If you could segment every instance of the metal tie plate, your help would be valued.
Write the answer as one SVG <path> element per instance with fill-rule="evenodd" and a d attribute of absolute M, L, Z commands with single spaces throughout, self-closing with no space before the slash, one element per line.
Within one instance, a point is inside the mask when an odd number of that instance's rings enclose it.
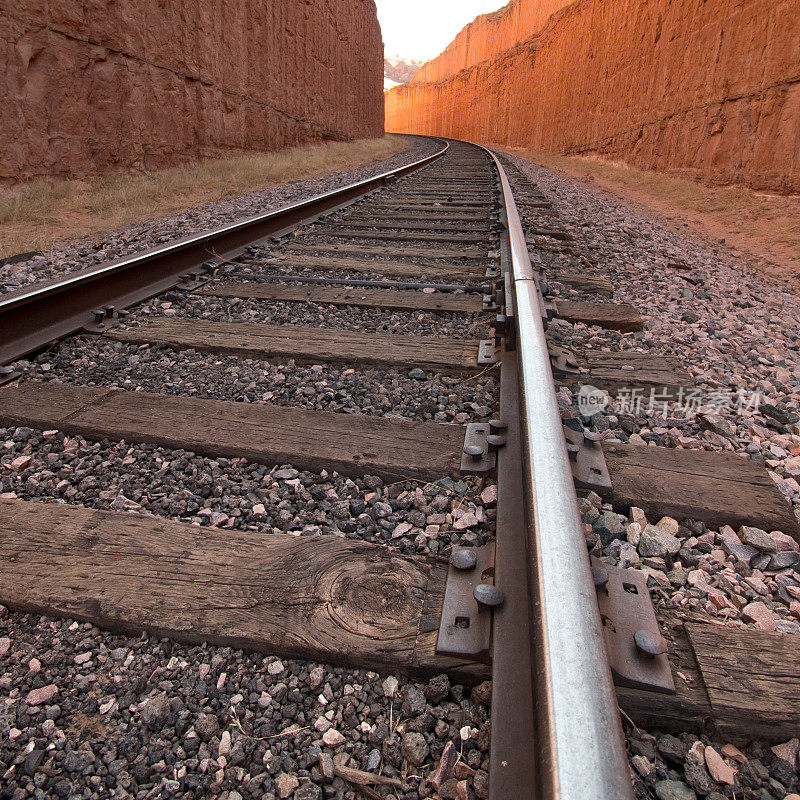
<path fill-rule="evenodd" d="M 469 423 L 465 429 L 465 436 L 460 469 L 462 474 L 483 474 L 493 471 L 496 465 L 496 450 L 492 445 L 493 432 L 489 423 Z"/>
<path fill-rule="evenodd" d="M 575 485 L 577 489 L 591 490 L 605 498 L 610 496 L 613 491 L 612 481 L 608 470 L 599 435 L 584 429 L 579 420 L 569 420 L 580 425 L 580 430 L 575 429 L 568 424 L 563 425 L 563 429 Z"/>
<path fill-rule="evenodd" d="M 667 644 L 661 635 L 647 585 L 647 575 L 642 571 L 611 566 L 595 558 L 591 558 L 592 568 L 608 658 L 615 684 L 626 687 L 672 694 L 675 688 L 667 653 Z"/>
<path fill-rule="evenodd" d="M 0 386 L 6 384 L 15 380 L 21 376 L 22 372 L 9 366 L 0 366 Z"/>
<path fill-rule="evenodd" d="M 499 359 L 497 354 L 494 340 L 489 339 L 479 341 L 477 361 L 478 366 L 490 366 L 498 363 Z"/>
<path fill-rule="evenodd" d="M 565 374 L 580 374 L 580 369 L 573 353 L 565 348 L 551 344 L 548 348 L 551 360 L 553 371 Z"/>
<path fill-rule="evenodd" d="M 203 273 L 197 269 L 179 276 L 179 281 L 175 288 L 184 291 L 191 292 L 209 283 L 213 276 L 210 272 Z"/>
<path fill-rule="evenodd" d="M 516 350 L 516 322 L 515 317 L 516 313 L 513 276 L 509 271 L 504 274 L 504 281 L 505 293 L 504 291 L 505 303 L 504 312 L 507 322 L 505 334 L 505 349 L 509 351 Z"/>
<path fill-rule="evenodd" d="M 491 639 L 492 608 L 480 602 L 475 599 L 476 588 L 485 584 L 492 584 L 494 579 L 494 544 L 475 548 L 454 547 L 448 572 L 436 649 L 437 654 L 465 657 L 488 661 Z"/>
<path fill-rule="evenodd" d="M 119 321 L 114 317 L 116 310 L 113 305 L 107 305 L 100 309 L 96 309 L 91 312 L 93 317 L 93 322 L 88 323 L 80 330 L 84 333 L 101 335 L 116 325 Z"/>

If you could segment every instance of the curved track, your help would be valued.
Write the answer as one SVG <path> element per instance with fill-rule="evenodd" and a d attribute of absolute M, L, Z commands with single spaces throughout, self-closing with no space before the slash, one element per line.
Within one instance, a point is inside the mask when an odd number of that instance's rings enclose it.
<path fill-rule="evenodd" d="M 20 501 L 6 502 L 6 531 L 0 531 L 0 558 L 6 559 L 0 601 L 14 608 L 72 617 L 127 631 L 147 630 L 183 641 L 209 641 L 284 655 L 422 676 L 443 672 L 467 682 L 493 676 L 491 798 L 625 798 L 632 789 L 545 337 L 548 315 L 504 168 L 488 150 L 452 141 L 435 158 L 291 208 L 0 300 L 1 361 L 9 363 L 66 334 L 78 334 L 52 347 L 52 370 L 18 382 L 12 368 L 0 393 L 0 425 L 52 430 L 113 446 L 117 441 L 263 465 L 281 482 L 306 470 L 308 487 L 321 486 L 332 472 L 355 480 L 361 495 L 305 528 L 285 498 L 272 509 L 268 495 L 229 525 L 234 546 L 246 559 L 268 558 L 235 586 L 236 567 L 208 537 L 193 551 L 191 530 L 179 520 L 223 525 L 193 501 L 159 513 L 173 520 L 161 533 L 147 523 L 128 532 L 133 551 L 115 550 L 113 519 Z M 203 587 L 223 572 L 222 589 L 191 588 L 179 603 L 173 578 L 188 567 Z M 54 568 L 47 581 L 31 580 L 26 564 L 46 548 Z M 110 575 L 124 566 L 139 589 L 134 598 L 115 592 Z M 60 497 L 75 505 L 102 507 L 67 480 Z M 444 487 L 453 502 L 433 509 L 425 499 L 428 486 Z M 255 591 L 254 615 L 222 613 Z M 8 532 L 24 526 L 32 550 L 19 553 Z M 45 539 L 48 524 L 65 530 L 62 552 Z M 453 588 L 459 572 L 467 575 L 467 592 Z M 472 423 L 477 440 L 464 441 L 465 423 Z M 169 550 L 164 530 L 181 547 Z"/>

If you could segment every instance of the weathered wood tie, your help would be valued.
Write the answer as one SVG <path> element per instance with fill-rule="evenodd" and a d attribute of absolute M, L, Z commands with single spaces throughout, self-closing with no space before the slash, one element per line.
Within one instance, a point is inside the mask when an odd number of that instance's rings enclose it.
<path fill-rule="evenodd" d="M 674 399 L 693 385 L 692 378 L 677 358 L 629 351 L 611 353 L 588 350 L 576 355 L 575 359 L 579 372 L 554 364 L 552 369 L 558 380 L 568 384 L 589 384 L 615 395 L 636 390 L 645 403 L 650 402 L 650 391 L 654 392 L 655 401 Z M 632 393 L 627 395 L 630 401 L 634 402 L 636 398 Z"/>
<path fill-rule="evenodd" d="M 613 486 L 613 501 L 618 508 L 641 507 L 653 520 L 665 515 L 681 520 L 688 518 L 704 522 L 712 527 L 727 524 L 736 528 L 741 525 L 751 525 L 769 530 L 780 530 L 800 541 L 800 528 L 788 504 L 762 466 L 738 455 L 723 453 L 605 443 L 603 449 Z"/>
<path fill-rule="evenodd" d="M 557 300 L 556 305 L 559 317 L 573 323 L 582 323 L 624 332 L 641 331 L 643 327 L 643 321 L 639 312 L 634 306 L 623 303 L 599 303 Z"/>
<path fill-rule="evenodd" d="M 379 261 L 353 258 L 299 255 L 290 254 L 283 256 L 271 256 L 260 261 L 261 264 L 300 268 L 308 268 L 321 271 L 333 271 L 354 272 L 362 274 L 377 274 L 398 277 L 418 277 L 424 275 L 434 275 L 443 279 L 471 280 L 479 283 L 485 276 L 486 264 L 471 265 L 467 264 L 447 264 L 423 265 L 415 263 L 391 260 Z"/>
<path fill-rule="evenodd" d="M 456 203 L 436 203 L 432 202 L 426 203 L 422 202 L 406 203 L 387 201 L 382 202 L 376 199 L 374 203 L 370 203 L 368 207 L 372 214 L 380 211 L 426 213 L 438 215 L 457 214 L 469 214 L 481 219 L 485 219 L 497 210 L 489 203 L 474 203 L 470 202 Z"/>
<path fill-rule="evenodd" d="M 421 678 L 445 671 L 468 683 L 488 677 L 489 669 L 482 664 L 435 655 L 435 631 L 424 622 L 425 608 L 441 604 L 447 568 L 430 557 L 404 556 L 383 546 L 326 536 L 304 537 L 210 529 L 147 516 L 17 501 L 0 501 L 0 602 L 15 610 L 87 621 L 113 631 L 136 634 L 142 631 L 192 644 L 202 642 L 353 667 L 401 672 Z"/>
<path fill-rule="evenodd" d="M 362 228 L 352 228 L 345 222 L 340 225 L 329 225 L 323 228 L 310 228 L 304 233 L 309 237 L 326 237 L 352 239 L 402 241 L 414 242 L 447 243 L 460 243 L 481 244 L 494 238 L 490 232 L 482 232 L 446 231 L 442 232 L 385 230 L 374 230 Z"/>
<path fill-rule="evenodd" d="M 678 733 L 706 731 L 727 740 L 741 741 L 756 738 L 782 742 L 800 735 L 800 662 L 797 658 L 797 638 L 793 635 L 719 626 L 706 623 L 682 623 L 675 621 L 662 629 L 669 642 L 669 656 L 675 678 L 676 694 L 668 695 L 623 688 L 616 689 L 620 706 L 636 724 L 648 729 L 671 730 Z"/>
<path fill-rule="evenodd" d="M 354 477 L 372 473 L 391 480 L 404 479 L 434 480 L 459 473 L 465 432 L 462 426 L 252 404 L 90 387 L 77 387 L 52 383 L 25 382 L 18 386 L 0 389 L 0 425 L 22 425 L 39 429 L 56 428 L 94 440 L 108 439 L 154 444 L 175 449 L 183 449 L 213 457 L 243 458 L 260 463 L 273 464 L 292 463 L 297 469 L 337 471 Z"/>
<path fill-rule="evenodd" d="M 572 271 L 547 271 L 544 278 L 549 281 L 555 281 L 585 292 L 600 294 L 611 296 L 613 295 L 613 284 L 605 277 L 588 272 Z"/>
<path fill-rule="evenodd" d="M 384 217 L 377 219 L 373 216 L 350 214 L 340 220 L 337 224 L 358 228 L 368 228 L 380 230 L 440 230 L 447 231 L 454 230 L 483 231 L 488 234 L 492 230 L 489 223 L 483 215 L 467 216 L 444 215 L 440 217 L 425 217 L 421 215 L 401 215 L 393 214 L 389 220 Z"/>
<path fill-rule="evenodd" d="M 461 230 L 481 232 L 491 234 L 494 230 L 484 214 L 472 217 L 459 214 L 444 215 L 419 213 L 417 214 L 393 212 L 383 217 L 380 223 L 376 223 L 374 217 L 357 216 L 345 218 L 341 221 L 349 226 L 375 228 L 379 230 L 398 230 L 411 231 L 415 230 L 428 231 L 444 231 Z"/>
<path fill-rule="evenodd" d="M 461 373 L 480 369 L 477 362 L 479 341 L 399 334 L 377 334 L 289 325 L 278 326 L 244 323 L 226 323 L 187 319 L 152 320 L 129 330 L 111 328 L 106 335 L 117 341 L 140 343 L 158 343 L 181 349 L 230 354 L 261 359 L 291 359 L 303 363 L 332 363 L 375 366 L 398 369 L 411 367 Z"/>
<path fill-rule="evenodd" d="M 226 281 L 209 285 L 197 290 L 198 294 L 214 296 L 244 298 L 263 300 L 314 303 L 402 310 L 416 310 L 436 312 L 483 313 L 482 297 L 478 294 L 430 293 L 406 290 L 368 289 L 357 287 L 340 288 Z"/>
<path fill-rule="evenodd" d="M 318 242 L 297 241 L 283 245 L 281 249 L 286 252 L 305 254 L 313 253 L 359 255 L 405 258 L 418 258 L 432 260 L 468 258 L 472 259 L 486 259 L 490 248 L 470 248 L 466 247 L 452 248 L 419 248 L 399 246 L 364 246 L 322 241 Z"/>

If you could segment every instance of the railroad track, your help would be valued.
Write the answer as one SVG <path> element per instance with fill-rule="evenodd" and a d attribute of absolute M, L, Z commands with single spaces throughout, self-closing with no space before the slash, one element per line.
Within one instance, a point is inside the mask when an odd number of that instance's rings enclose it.
<path fill-rule="evenodd" d="M 665 454 L 621 444 L 603 446 L 587 415 L 564 414 L 556 389 L 586 383 L 608 392 L 634 386 L 673 398 L 692 386 L 690 377 L 677 360 L 645 353 L 570 351 L 561 325 L 545 334 L 553 317 L 628 332 L 642 329 L 640 310 L 607 301 L 614 287 L 594 271 L 551 269 L 547 253 L 570 251 L 572 240 L 536 187 L 512 172 L 516 198 L 503 165 L 489 150 L 449 141 L 438 155 L 402 170 L 240 224 L 0 299 L 1 426 L 43 432 L 41 447 L 58 466 L 62 457 L 46 443 L 55 437 L 66 453 L 79 439 L 98 443 L 98 462 L 112 463 L 113 498 L 87 476 L 62 468 L 54 483 L 37 472 L 22 499 L 0 500 L 0 602 L 13 609 L 86 621 L 114 630 L 150 634 L 422 679 L 444 674 L 455 684 L 492 685 L 489 783 L 467 787 L 491 798 L 620 798 L 633 797 L 618 704 L 639 721 L 679 725 L 717 710 L 674 680 L 678 668 L 706 678 L 701 656 L 719 644 L 692 639 L 696 661 L 687 665 L 685 633 L 660 630 L 644 576 L 589 559 L 577 493 L 597 492 L 620 508 L 644 508 L 645 513 L 794 531 L 789 511 L 764 474 L 747 462 L 676 451 Z M 143 451 L 158 460 L 150 489 L 125 474 Z M 371 797 L 368 776 L 341 763 L 335 777 Z M 192 490 L 159 482 L 175 465 L 198 481 Z M 547 283 L 580 288 L 579 300 L 552 302 Z M 445 751 L 426 796 L 454 774 Z M 25 454 L 8 466 L 19 474 L 34 468 Z M 465 775 L 489 765 L 479 757 Z M 21 358 L 43 350 L 32 365 Z"/>

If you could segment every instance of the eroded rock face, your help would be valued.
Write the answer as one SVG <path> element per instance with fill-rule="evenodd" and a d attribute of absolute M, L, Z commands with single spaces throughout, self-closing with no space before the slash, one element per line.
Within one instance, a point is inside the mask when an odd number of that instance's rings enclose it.
<path fill-rule="evenodd" d="M 393 89 L 386 98 L 386 123 L 389 131 L 429 133 L 564 153 L 597 154 L 648 169 L 677 171 L 713 182 L 733 182 L 781 192 L 800 192 L 800 85 L 797 81 L 797 66 L 800 61 L 800 17 L 795 0 L 657 0 L 642 4 L 633 0 L 575 0 L 547 20 L 544 0 L 517 0 L 505 9 L 474 21 L 440 57 L 421 69 L 412 83 Z M 499 26 L 493 20 L 504 12 L 520 24 Z M 518 32 L 515 44 L 509 45 L 500 30 Z"/>
<path fill-rule="evenodd" d="M 550 16 L 565 5 L 566 0 L 513 0 L 508 5 L 492 13 L 481 15 L 463 29 L 441 55 L 422 67 L 414 76 L 412 83 L 438 82 L 466 68 L 492 58 L 515 45 L 521 40 L 542 28 Z"/>
<path fill-rule="evenodd" d="M 320 139 L 366 138 L 383 134 L 382 39 L 373 0 L 201 0 L 195 3 L 165 3 L 155 0 L 115 3 L 96 0 L 49 3 L 44 0 L 9 0 L 0 6 L 0 180 L 45 175 L 75 176 L 118 168 L 148 169 L 242 148 L 273 149 Z"/>

